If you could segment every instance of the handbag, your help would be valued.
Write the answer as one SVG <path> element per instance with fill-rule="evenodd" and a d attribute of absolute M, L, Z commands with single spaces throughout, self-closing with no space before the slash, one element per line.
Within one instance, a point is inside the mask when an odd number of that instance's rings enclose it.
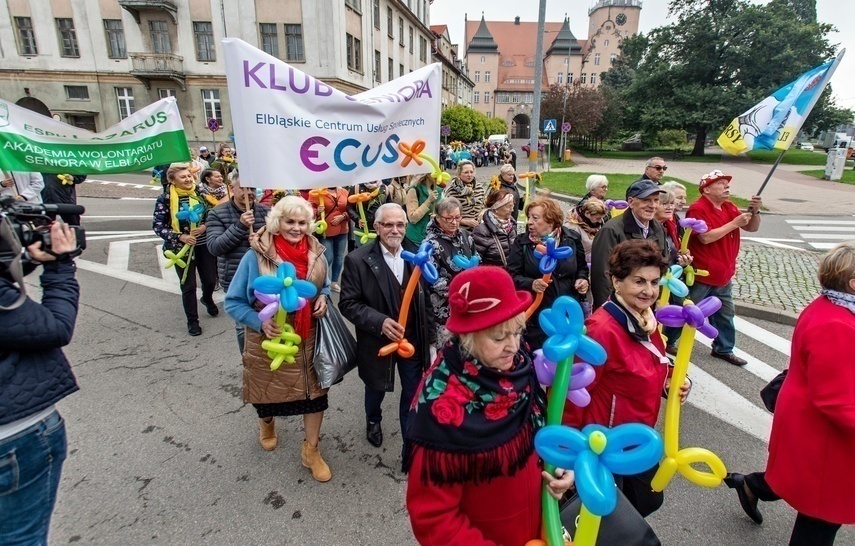
<path fill-rule="evenodd" d="M 340 313 L 334 305 L 328 304 L 326 314 L 318 320 L 313 364 L 318 377 L 321 388 L 328 388 L 342 380 L 344 376 L 356 366 L 356 342 Z"/>
<path fill-rule="evenodd" d="M 787 374 L 788 370 L 786 369 L 772 379 L 760 392 L 760 396 L 765 406 L 770 412 L 774 413 L 778 396 Z"/>
<path fill-rule="evenodd" d="M 661 546 L 661 543 L 653 530 L 645 520 L 625 497 L 620 488 L 616 488 L 617 498 L 617 504 L 613 512 L 602 518 L 596 544 L 601 545 L 640 546 Z M 580 498 L 576 492 L 560 509 L 560 517 L 562 524 L 567 531 L 575 537 L 578 519 L 582 503 Z"/>

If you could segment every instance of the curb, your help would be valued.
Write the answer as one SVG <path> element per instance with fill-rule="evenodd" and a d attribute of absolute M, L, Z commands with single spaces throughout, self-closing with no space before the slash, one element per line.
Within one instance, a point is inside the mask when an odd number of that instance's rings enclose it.
<path fill-rule="evenodd" d="M 785 310 L 765 307 L 753 304 L 742 302 L 735 302 L 736 314 L 743 317 L 759 319 L 789 326 L 795 326 L 798 316 L 798 314 Z"/>

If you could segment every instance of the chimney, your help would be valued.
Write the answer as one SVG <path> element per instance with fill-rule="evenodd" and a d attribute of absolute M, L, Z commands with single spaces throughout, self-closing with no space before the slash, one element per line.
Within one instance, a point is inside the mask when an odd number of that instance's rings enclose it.
<path fill-rule="evenodd" d="M 521 17 L 517 16 L 515 18 L 515 25 L 520 25 L 520 18 Z"/>

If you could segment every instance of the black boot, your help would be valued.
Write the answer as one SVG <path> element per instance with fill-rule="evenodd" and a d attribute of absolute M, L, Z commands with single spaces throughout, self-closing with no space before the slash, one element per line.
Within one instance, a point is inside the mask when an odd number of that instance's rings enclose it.
<path fill-rule="evenodd" d="M 212 296 L 207 296 L 209 297 L 201 296 L 200 301 L 205 307 L 208 314 L 213 317 L 219 315 L 219 310 L 216 304 L 213 300 Z"/>

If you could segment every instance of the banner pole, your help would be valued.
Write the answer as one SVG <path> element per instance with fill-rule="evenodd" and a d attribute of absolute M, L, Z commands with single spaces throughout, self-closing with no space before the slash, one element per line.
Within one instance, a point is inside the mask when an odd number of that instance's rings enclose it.
<path fill-rule="evenodd" d="M 244 203 L 246 211 L 252 210 L 251 209 L 250 207 L 248 193 L 244 192 Z M 253 236 L 253 227 L 251 224 L 249 227 L 249 234 Z"/>
<path fill-rule="evenodd" d="M 781 161 L 783 156 L 786 152 L 786 150 L 782 150 L 775 162 L 772 166 L 770 170 L 760 188 L 756 194 L 758 196 L 760 196 L 767 184 L 770 180 L 774 172 Z"/>

